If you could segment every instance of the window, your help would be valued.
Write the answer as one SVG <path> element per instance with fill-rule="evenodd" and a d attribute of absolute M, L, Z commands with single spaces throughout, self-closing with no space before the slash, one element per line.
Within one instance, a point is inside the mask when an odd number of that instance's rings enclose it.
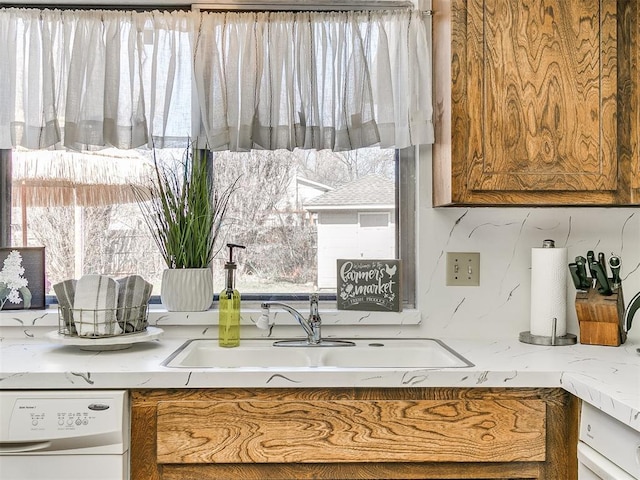
<path fill-rule="evenodd" d="M 239 258 L 239 290 L 260 293 L 334 290 L 336 258 L 403 257 L 407 276 L 413 271 L 413 146 L 433 141 L 427 32 L 420 14 L 407 10 L 371 12 L 313 13 L 283 13 L 139 12 L 0 9 L 0 23 L 13 33 L 0 56 L 0 66 L 9 72 L 8 81 L 0 79 L 6 102 L 0 102 L 0 147 L 2 151 L 2 240 L 6 243 L 47 245 L 50 283 L 96 271 L 118 276 L 136 272 L 157 283 L 162 266 L 127 184 L 144 174 L 152 151 L 137 147 L 154 144 L 164 156 L 178 155 L 187 138 L 194 138 L 199 148 L 213 149 L 215 182 L 224 182 L 243 174 L 225 224 L 225 241 L 247 245 Z M 128 48 L 112 48 L 114 37 Z M 216 261 L 224 263 L 224 249 Z"/>
<path fill-rule="evenodd" d="M 360 228 L 369 228 L 376 229 L 374 228 L 387 229 L 390 225 L 390 213 L 359 213 L 359 218 Z"/>
<path fill-rule="evenodd" d="M 245 294 L 291 294 L 317 291 L 335 294 L 335 262 L 337 258 L 397 258 L 397 217 L 395 168 L 397 164 L 396 151 L 373 148 L 358 150 L 358 177 L 350 177 L 347 157 L 353 153 L 342 154 L 328 151 L 224 152 L 213 155 L 217 181 L 226 182 L 242 174 L 238 190 L 232 199 L 220 247 L 229 241 L 249 247 L 239 255 L 238 288 Z M 4 157 L 12 162 L 10 234 L 10 245 L 46 246 L 47 287 L 60 281 L 90 273 L 103 273 L 118 277 L 138 273 L 153 283 L 157 295 L 164 265 L 130 189 L 130 181 L 135 182 L 150 167 L 151 151 L 106 149 L 98 152 L 30 151 L 17 149 Z M 358 194 L 358 183 L 366 186 L 391 185 L 386 197 L 378 190 L 370 190 L 370 204 L 364 204 Z M 216 289 L 223 286 L 223 268 L 225 253 L 223 248 L 216 259 Z M 179 149 L 164 149 L 163 155 L 177 159 L 183 152 Z M 385 212 L 361 211 L 380 207 L 380 200 L 388 201 L 390 191 L 392 203 L 383 205 Z M 411 257 L 404 257 L 405 262 L 412 262 Z"/>

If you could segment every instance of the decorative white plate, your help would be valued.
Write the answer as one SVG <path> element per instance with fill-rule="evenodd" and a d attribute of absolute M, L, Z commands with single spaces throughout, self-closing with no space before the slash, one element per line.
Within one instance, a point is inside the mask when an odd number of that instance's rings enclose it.
<path fill-rule="evenodd" d="M 164 332 L 161 328 L 153 327 L 148 326 L 146 330 L 142 332 L 126 334 L 101 338 L 99 337 L 85 337 L 64 335 L 57 331 L 47 332 L 46 337 L 51 341 L 65 345 L 78 346 L 81 350 L 96 351 L 121 350 L 129 348 L 135 343 L 146 342 L 159 338 Z"/>

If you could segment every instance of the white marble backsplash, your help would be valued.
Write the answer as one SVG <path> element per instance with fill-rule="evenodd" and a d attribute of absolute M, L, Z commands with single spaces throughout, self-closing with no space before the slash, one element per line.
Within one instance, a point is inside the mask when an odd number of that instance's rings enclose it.
<path fill-rule="evenodd" d="M 640 208 L 432 208 L 429 170 L 431 166 L 425 163 L 421 171 L 419 202 L 418 265 L 418 302 L 422 317 L 421 331 L 428 336 L 455 336 L 465 338 L 517 338 L 519 332 L 529 330 L 530 305 L 531 249 L 542 246 L 542 240 L 549 238 L 555 240 L 557 247 L 567 247 L 570 261 L 578 255 L 586 256 L 587 250 L 602 251 L 608 258 L 613 252 L 622 258 L 621 276 L 626 303 L 640 290 Z M 481 252 L 480 287 L 445 287 L 446 252 Z M 568 274 L 567 291 L 568 332 L 578 334 L 578 324 L 575 312 L 575 289 Z M 629 338 L 640 339 L 640 318 L 636 318 Z"/>

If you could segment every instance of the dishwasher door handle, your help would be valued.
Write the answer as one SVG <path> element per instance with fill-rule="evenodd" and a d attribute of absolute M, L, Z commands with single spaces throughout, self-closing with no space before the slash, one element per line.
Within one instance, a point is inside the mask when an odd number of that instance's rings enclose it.
<path fill-rule="evenodd" d="M 0 455 L 13 454 L 18 453 L 35 452 L 41 450 L 48 449 L 51 445 L 51 441 L 41 441 L 39 442 L 0 442 Z"/>

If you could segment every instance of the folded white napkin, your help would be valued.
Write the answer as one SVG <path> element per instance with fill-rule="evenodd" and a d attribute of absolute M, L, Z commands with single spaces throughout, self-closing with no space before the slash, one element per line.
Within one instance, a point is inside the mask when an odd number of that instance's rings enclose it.
<path fill-rule="evenodd" d="M 69 279 L 53 285 L 53 288 L 57 298 L 59 307 L 59 311 L 62 316 L 66 330 L 72 335 L 76 335 L 77 333 L 73 319 L 73 305 L 77 281 L 74 279 Z"/>
<path fill-rule="evenodd" d="M 78 335 L 85 336 L 119 335 L 123 332 L 117 321 L 116 312 L 118 305 L 118 283 L 113 279 L 104 275 L 84 275 L 77 281 L 73 307 L 74 307 L 74 321 Z"/>
<path fill-rule="evenodd" d="M 154 286 L 139 275 L 133 275 L 117 280 L 119 285 L 118 302 L 118 321 L 124 332 L 129 333 L 143 331 L 147 328 L 147 306 Z"/>

